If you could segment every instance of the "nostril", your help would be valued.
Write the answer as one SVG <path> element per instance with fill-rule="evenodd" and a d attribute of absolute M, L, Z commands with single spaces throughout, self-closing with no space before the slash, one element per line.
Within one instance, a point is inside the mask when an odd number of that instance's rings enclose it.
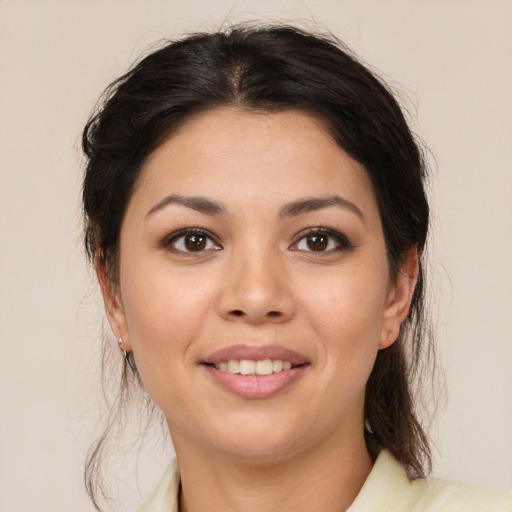
<path fill-rule="evenodd" d="M 281 315 L 282 314 L 278 311 L 271 311 L 267 313 L 267 316 L 273 318 L 280 317 Z"/>
<path fill-rule="evenodd" d="M 233 315 L 239 317 L 244 315 L 244 312 L 240 310 L 234 310 L 230 313 Z"/>

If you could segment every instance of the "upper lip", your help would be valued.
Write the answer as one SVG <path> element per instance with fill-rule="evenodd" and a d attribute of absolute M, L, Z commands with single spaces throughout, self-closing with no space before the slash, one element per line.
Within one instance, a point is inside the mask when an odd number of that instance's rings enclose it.
<path fill-rule="evenodd" d="M 205 357 L 204 363 L 211 364 L 217 364 L 231 359 L 238 360 L 253 360 L 255 361 L 268 359 L 277 360 L 290 361 L 294 366 L 305 364 L 309 362 L 306 357 L 294 351 L 279 345 L 264 345 L 254 346 L 241 344 L 222 348 Z"/>

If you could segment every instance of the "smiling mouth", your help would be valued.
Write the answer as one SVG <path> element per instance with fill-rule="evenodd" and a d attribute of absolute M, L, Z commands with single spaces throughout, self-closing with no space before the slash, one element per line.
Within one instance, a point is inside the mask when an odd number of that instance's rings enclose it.
<path fill-rule="evenodd" d="M 218 350 L 209 356 L 202 362 L 202 366 L 216 383 L 229 392 L 244 399 L 266 399 L 279 394 L 300 380 L 306 373 L 311 364 L 305 357 L 298 353 L 278 345 L 255 346 L 241 345 L 235 345 Z"/>
<path fill-rule="evenodd" d="M 222 361 L 218 363 L 210 364 L 209 365 L 221 371 L 236 374 L 256 376 L 265 376 L 289 370 L 302 365 L 294 365 L 289 361 L 278 359 L 248 360 L 249 359 L 231 359 L 226 361 Z"/>

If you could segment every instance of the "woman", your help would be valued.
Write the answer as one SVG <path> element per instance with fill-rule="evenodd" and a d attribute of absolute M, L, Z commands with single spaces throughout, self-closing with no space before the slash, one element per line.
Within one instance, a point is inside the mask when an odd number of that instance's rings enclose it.
<path fill-rule="evenodd" d="M 398 104 L 384 85 L 336 42 L 288 27 L 237 28 L 220 33 L 196 35 L 171 43 L 149 55 L 111 87 L 101 107 L 85 127 L 83 142 L 87 163 L 83 194 L 87 251 L 96 268 L 109 322 L 125 358 L 124 377 L 138 380 L 165 416 L 177 458 L 141 511 L 271 510 L 393 511 L 512 510 L 512 498 L 505 492 L 425 478 L 430 466 L 429 440 L 419 421 L 412 387 L 432 344 L 424 304 L 423 251 L 427 236 L 429 212 L 424 190 L 425 164 Z M 89 459 L 89 490 L 96 501 L 93 482 L 100 444 Z"/>

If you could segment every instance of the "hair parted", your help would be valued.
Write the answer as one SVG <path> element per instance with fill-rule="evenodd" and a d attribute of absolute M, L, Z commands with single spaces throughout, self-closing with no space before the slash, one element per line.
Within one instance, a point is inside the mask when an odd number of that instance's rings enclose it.
<path fill-rule="evenodd" d="M 102 101 L 83 131 L 82 144 L 86 159 L 83 198 L 86 251 L 91 261 L 99 257 L 113 286 L 118 281 L 119 235 L 124 215 L 144 163 L 150 154 L 192 116 L 214 108 L 232 107 L 255 112 L 302 111 L 314 116 L 324 124 L 340 147 L 364 166 L 372 182 L 382 221 L 391 275 L 396 277 L 407 251 L 416 246 L 420 260 L 419 277 L 408 316 L 395 343 L 379 352 L 366 388 L 365 411 L 368 428 L 365 432 L 366 445 L 374 460 L 382 449 L 388 449 L 413 477 L 422 476 L 430 470 L 431 456 L 428 438 L 419 420 L 415 394 L 416 384 L 422 377 L 423 362 L 432 352 L 432 336 L 425 304 L 424 250 L 429 226 L 429 209 L 425 191 L 426 167 L 421 150 L 408 126 L 398 102 L 385 84 L 355 58 L 347 48 L 333 37 L 315 35 L 290 26 L 235 26 L 219 32 L 195 34 L 166 44 L 141 60 L 107 89 Z M 89 493 L 98 509 L 95 487 L 99 451 L 97 446 L 91 451 L 86 470 L 86 480 Z M 138 380 L 137 370 L 133 365 L 133 377 Z"/>

